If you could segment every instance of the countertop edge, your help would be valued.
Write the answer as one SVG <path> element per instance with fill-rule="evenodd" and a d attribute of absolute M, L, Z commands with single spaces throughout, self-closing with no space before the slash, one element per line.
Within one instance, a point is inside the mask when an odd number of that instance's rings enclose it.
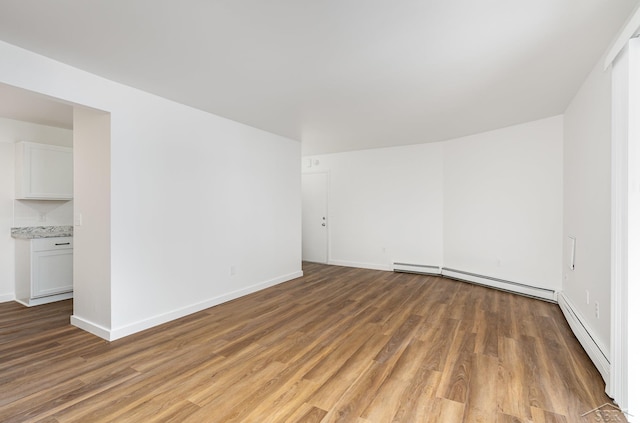
<path fill-rule="evenodd" d="M 15 239 L 33 239 L 59 237 L 73 237 L 73 226 L 38 226 L 36 227 L 11 227 L 11 237 Z"/>

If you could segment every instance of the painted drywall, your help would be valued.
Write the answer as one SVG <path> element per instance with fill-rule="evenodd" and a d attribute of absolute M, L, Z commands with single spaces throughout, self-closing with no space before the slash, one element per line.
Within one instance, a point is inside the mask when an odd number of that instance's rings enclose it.
<path fill-rule="evenodd" d="M 73 200 L 15 200 L 13 204 L 14 208 L 13 213 L 13 227 L 40 226 L 65 226 L 72 225 L 73 211 Z"/>
<path fill-rule="evenodd" d="M 76 209 L 74 223 L 74 313 L 72 323 L 104 337 L 109 337 L 112 319 L 111 274 L 111 217 L 110 197 L 111 165 L 110 153 L 111 139 L 111 117 L 108 113 L 78 107 L 74 109 L 74 175 L 83 175 L 74 179 L 74 192 Z"/>
<path fill-rule="evenodd" d="M 15 188 L 14 183 L 14 142 L 1 141 L 0 144 L 0 302 L 9 301 L 15 299 L 15 288 L 14 241 L 10 234 L 10 229 L 12 225 L 13 202 Z"/>
<path fill-rule="evenodd" d="M 20 141 L 26 141 L 68 147 L 73 147 L 73 137 L 72 130 L 27 122 L 0 117 L 0 142 L 10 142 L 14 143 Z"/>
<path fill-rule="evenodd" d="M 562 155 L 563 117 L 557 116 L 549 118 L 449 141 L 444 144 L 444 243 L 443 254 L 445 267 L 553 290 L 561 289 L 562 225 Z"/>
<path fill-rule="evenodd" d="M 0 117 L 0 301 L 10 301 L 14 299 L 14 277 L 15 273 L 14 252 L 14 241 L 10 234 L 10 228 L 18 226 L 61 225 L 70 225 L 73 206 L 73 201 L 49 201 L 15 200 L 15 191 L 14 144 L 19 141 L 28 141 L 63 146 L 72 146 L 72 131 L 65 129 L 4 118 Z M 45 217 L 45 222 L 41 221 L 41 215 Z"/>
<path fill-rule="evenodd" d="M 393 262 L 440 266 L 557 291 L 561 290 L 562 224 L 562 151 L 563 117 L 557 116 L 551 118 L 439 143 L 303 157 L 302 172 L 329 172 L 329 263 L 351 266 L 389 270 Z"/>
<path fill-rule="evenodd" d="M 393 262 L 440 266 L 442 259 L 442 143 L 426 144 L 322 155 L 302 158 L 302 172 L 329 172 L 328 220 L 329 240 L 329 263 L 341 265 L 377 269 L 390 270 Z"/>
<path fill-rule="evenodd" d="M 110 250 L 110 280 L 92 288 L 110 295 L 111 320 L 107 323 L 74 313 L 74 317 L 103 336 L 114 339 L 301 275 L 300 238 L 300 142 L 296 142 L 118 84 L 0 41 L 0 82 L 41 93 L 69 102 L 109 112 L 111 124 L 110 163 L 110 240 L 99 239 L 84 247 L 100 254 Z M 79 168 L 73 179 L 92 179 Z M 90 200 L 76 197 L 76 213 L 85 213 L 78 203 Z M 101 184 L 95 189 L 106 190 Z"/>
<path fill-rule="evenodd" d="M 576 237 L 575 270 L 568 269 L 568 257 L 564 256 L 563 275 L 563 293 L 572 304 L 581 321 L 587 326 L 590 334 L 604 351 L 605 356 L 609 356 L 610 341 L 611 287 L 611 147 L 611 70 L 604 71 L 602 64 L 598 62 L 565 112 L 563 177 L 564 185 L 564 218 L 563 239 L 566 244 L 569 236 Z M 595 302 L 599 305 L 599 317 L 596 317 Z M 590 296 L 587 304 L 587 290 Z"/>

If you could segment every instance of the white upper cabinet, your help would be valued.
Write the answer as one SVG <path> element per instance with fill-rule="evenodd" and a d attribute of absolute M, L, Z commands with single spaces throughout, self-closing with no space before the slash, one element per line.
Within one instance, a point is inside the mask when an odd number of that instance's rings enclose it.
<path fill-rule="evenodd" d="M 73 157 L 72 148 L 27 142 L 17 142 L 16 146 L 15 155 L 16 160 L 15 164 L 16 174 L 15 183 L 16 199 L 69 200 L 73 198 Z"/>

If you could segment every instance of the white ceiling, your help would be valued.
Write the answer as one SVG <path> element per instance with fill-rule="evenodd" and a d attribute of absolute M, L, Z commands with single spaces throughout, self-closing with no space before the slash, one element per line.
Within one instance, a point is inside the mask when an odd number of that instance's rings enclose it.
<path fill-rule="evenodd" d="M 309 154 L 438 141 L 520 123 L 563 113 L 582 81 L 604 51 L 639 0 L 248 0 L 56 0 L 0 0 L 0 39 L 116 81 L 247 124 L 302 141 L 303 154 Z"/>

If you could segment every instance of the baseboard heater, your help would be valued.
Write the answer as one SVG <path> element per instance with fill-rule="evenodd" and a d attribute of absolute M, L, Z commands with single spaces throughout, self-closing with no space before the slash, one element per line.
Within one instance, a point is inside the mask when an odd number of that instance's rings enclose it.
<path fill-rule="evenodd" d="M 576 310 L 571 301 L 561 291 L 558 296 L 558 304 L 574 334 L 587 353 L 605 381 L 607 393 L 609 393 L 611 365 L 609 358 L 609 351 L 604 347 L 604 343 L 599 340 L 592 328 L 585 323 L 586 322 Z"/>
<path fill-rule="evenodd" d="M 439 266 L 426 265 L 403 263 L 393 263 L 393 272 L 411 273 L 429 275 L 441 275 L 441 270 Z"/>
<path fill-rule="evenodd" d="M 464 271 L 444 267 L 403 263 L 393 263 L 393 271 L 397 272 L 412 273 L 430 275 L 438 275 L 461 281 L 478 284 L 543 300 L 553 302 L 557 302 L 557 292 L 551 289 L 543 288 L 506 280 Z"/>

